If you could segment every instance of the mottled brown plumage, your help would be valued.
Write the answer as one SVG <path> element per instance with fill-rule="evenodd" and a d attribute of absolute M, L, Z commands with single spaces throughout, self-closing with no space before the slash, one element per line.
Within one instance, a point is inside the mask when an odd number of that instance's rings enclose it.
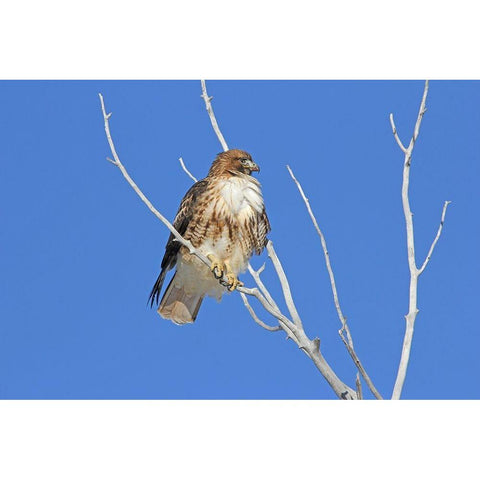
<path fill-rule="evenodd" d="M 212 266 L 217 268 L 213 273 L 225 272 L 231 281 L 230 291 L 238 285 L 238 274 L 245 270 L 252 253 L 260 254 L 267 242 L 266 236 L 271 229 L 265 210 L 259 182 L 251 176 L 252 171 L 260 171 L 247 152 L 235 149 L 219 154 L 213 162 L 206 178 L 195 183 L 185 194 L 173 223 L 178 232 L 212 260 Z M 190 323 L 194 321 L 201 303 L 205 295 L 215 296 L 218 300 L 226 290 L 203 263 L 189 253 L 171 234 L 167 243 L 161 266 L 161 271 L 150 295 L 151 306 L 158 301 L 166 272 L 176 266 L 177 270 L 163 296 L 158 310 L 159 314 L 179 324 Z"/>

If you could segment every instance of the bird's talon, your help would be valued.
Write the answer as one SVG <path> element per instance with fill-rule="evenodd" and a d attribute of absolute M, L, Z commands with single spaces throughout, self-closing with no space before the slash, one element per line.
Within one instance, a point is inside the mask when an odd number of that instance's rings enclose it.
<path fill-rule="evenodd" d="M 212 262 L 210 267 L 213 274 L 216 279 L 221 279 L 223 276 L 225 268 L 225 264 L 221 262 L 215 257 L 212 255 L 207 255 L 207 258 Z"/>
<path fill-rule="evenodd" d="M 245 285 L 242 283 L 244 282 L 239 281 L 237 277 L 233 274 L 228 272 L 227 276 L 228 282 L 227 289 L 229 292 L 233 292 L 237 287 Z"/>

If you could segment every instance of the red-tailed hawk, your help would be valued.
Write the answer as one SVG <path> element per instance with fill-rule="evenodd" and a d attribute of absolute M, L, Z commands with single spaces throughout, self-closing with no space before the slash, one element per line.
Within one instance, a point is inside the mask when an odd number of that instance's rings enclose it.
<path fill-rule="evenodd" d="M 253 253 L 260 254 L 267 242 L 266 236 L 270 229 L 259 182 L 251 176 L 251 172 L 261 170 L 246 151 L 234 149 L 219 154 L 213 162 L 206 178 L 197 182 L 188 190 L 181 203 L 173 223 L 177 231 L 196 248 L 202 251 L 212 261 L 211 270 L 170 234 L 161 265 L 161 271 L 150 295 L 150 304 L 158 303 L 160 293 L 167 271 L 176 267 L 176 271 L 160 302 L 158 312 L 164 319 L 170 319 L 177 324 L 193 323 L 205 295 L 216 297 L 218 301 L 226 290 L 232 291 L 241 284 L 237 276 L 247 268 L 248 262 Z M 228 279 L 228 287 L 222 286 L 218 280 L 224 273 Z"/>

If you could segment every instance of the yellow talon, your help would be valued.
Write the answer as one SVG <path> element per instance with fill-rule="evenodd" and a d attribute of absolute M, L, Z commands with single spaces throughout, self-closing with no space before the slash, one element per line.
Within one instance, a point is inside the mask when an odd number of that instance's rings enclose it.
<path fill-rule="evenodd" d="M 232 272 L 226 274 L 228 282 L 227 290 L 231 292 L 235 290 L 236 288 L 244 285 Z"/>
<path fill-rule="evenodd" d="M 206 257 L 212 262 L 210 267 L 213 274 L 216 279 L 221 279 L 223 276 L 224 272 L 226 269 L 226 265 L 213 255 L 211 254 L 210 254 Z"/>

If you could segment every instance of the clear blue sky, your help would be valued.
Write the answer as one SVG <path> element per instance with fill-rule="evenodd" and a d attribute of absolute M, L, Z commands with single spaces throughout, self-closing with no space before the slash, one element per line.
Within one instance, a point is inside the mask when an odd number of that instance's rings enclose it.
<path fill-rule="evenodd" d="M 158 209 L 171 219 L 191 182 L 178 165 L 180 155 L 197 178 L 205 175 L 220 146 L 212 130 L 200 94 L 200 81 L 1 81 L 0 86 L 0 211 L 2 227 L 0 231 L 0 399 L 327 399 L 336 397 L 308 358 L 281 332 L 268 333 L 253 322 L 235 293 L 219 303 L 207 298 L 194 325 L 178 327 L 164 320 L 146 306 L 148 295 L 157 275 L 168 232 L 137 197 L 116 168 L 104 159 L 109 155 L 97 93 L 102 92 L 111 117 L 111 128 L 118 153 L 131 175 Z M 355 369 L 337 333 L 339 328 L 319 241 L 285 165 L 290 164 L 304 188 L 327 239 L 343 311 L 347 315 L 359 356 L 383 396 L 391 395 L 400 353 L 408 304 L 408 274 L 403 213 L 400 194 L 403 156 L 391 135 L 388 114 L 394 112 L 400 137 L 409 142 L 423 90 L 423 81 L 207 81 L 221 129 L 230 146 L 248 150 L 261 167 L 260 178 L 272 227 L 271 238 L 290 279 L 296 303 L 310 337 L 320 336 L 323 355 L 345 382 L 354 384 Z M 436 232 L 444 200 L 451 200 L 443 235 L 419 286 L 419 313 L 403 399 L 463 399 L 480 398 L 478 296 L 479 253 L 480 83 L 471 81 L 432 81 L 420 137 L 414 151 L 410 197 L 414 214 L 418 264 L 422 262 Z M 280 292 L 269 262 L 263 277 L 278 298 Z M 252 260 L 257 267 L 266 259 L 265 254 Z M 262 320 L 273 321 L 257 307 Z"/>

